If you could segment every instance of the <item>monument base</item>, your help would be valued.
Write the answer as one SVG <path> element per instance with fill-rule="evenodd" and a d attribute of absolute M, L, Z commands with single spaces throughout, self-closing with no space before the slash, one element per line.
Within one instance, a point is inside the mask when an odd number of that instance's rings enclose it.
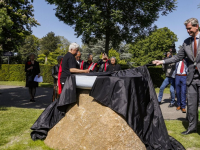
<path fill-rule="evenodd" d="M 78 95 L 78 103 L 72 105 L 71 109 L 67 112 L 65 117 L 51 129 L 48 133 L 47 137 L 44 142 L 47 145 L 52 148 L 60 150 L 78 150 L 82 149 L 91 150 L 113 150 L 111 149 L 120 150 L 144 150 L 146 149 L 144 144 L 129 126 L 123 118 L 109 108 L 102 105 L 97 102 L 91 97 L 89 95 L 90 90 L 77 90 Z"/>

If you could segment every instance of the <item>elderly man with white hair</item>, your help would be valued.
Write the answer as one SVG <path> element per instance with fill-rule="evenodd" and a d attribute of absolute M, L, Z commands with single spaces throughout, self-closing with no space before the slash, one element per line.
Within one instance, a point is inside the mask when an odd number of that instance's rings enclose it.
<path fill-rule="evenodd" d="M 69 51 L 68 52 L 64 57 L 62 63 L 62 71 L 60 81 L 62 86 L 64 86 L 65 80 L 66 82 L 67 77 L 71 75 L 71 73 L 89 73 L 89 69 L 83 70 L 81 70 L 79 66 L 78 67 L 76 61 L 75 56 L 76 56 L 79 49 L 79 45 L 75 43 L 71 43 L 69 47 Z"/>

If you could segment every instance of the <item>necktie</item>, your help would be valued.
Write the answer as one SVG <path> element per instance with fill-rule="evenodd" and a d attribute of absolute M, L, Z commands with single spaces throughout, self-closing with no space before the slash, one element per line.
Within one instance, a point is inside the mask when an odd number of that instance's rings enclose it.
<path fill-rule="evenodd" d="M 182 61 L 180 72 L 182 75 L 184 68 L 184 62 Z"/>
<path fill-rule="evenodd" d="M 194 37 L 194 57 L 196 57 L 197 51 L 197 46 L 196 37 Z"/>

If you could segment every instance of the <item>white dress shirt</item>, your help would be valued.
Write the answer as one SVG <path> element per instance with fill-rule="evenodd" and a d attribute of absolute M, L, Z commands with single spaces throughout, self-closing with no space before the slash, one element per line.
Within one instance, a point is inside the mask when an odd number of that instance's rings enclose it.
<path fill-rule="evenodd" d="M 185 63 L 184 66 L 183 73 L 180 72 L 182 64 L 183 63 L 185 62 L 181 61 L 180 60 L 177 70 L 177 74 L 181 74 L 179 75 L 184 74 L 186 74 L 185 67 Z"/>

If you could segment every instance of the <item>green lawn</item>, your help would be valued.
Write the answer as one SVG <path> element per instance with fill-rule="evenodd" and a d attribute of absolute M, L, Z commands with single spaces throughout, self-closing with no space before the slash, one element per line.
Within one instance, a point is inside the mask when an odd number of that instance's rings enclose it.
<path fill-rule="evenodd" d="M 168 87 L 164 89 L 164 93 L 166 94 L 170 94 L 170 88 Z M 159 93 L 159 89 L 161 88 L 155 88 L 156 93 Z"/>
<path fill-rule="evenodd" d="M 30 128 L 38 117 L 42 112 L 44 110 L 34 109 L 26 109 L 22 108 L 6 107 L 4 108 L 0 107 L 0 133 L 0 149 L 3 150 L 39 150 L 52 150 L 46 146 L 43 141 L 39 141 L 39 140 L 34 142 L 30 137 L 30 132 L 31 132 Z"/>
<path fill-rule="evenodd" d="M 19 81 L 0 81 L 0 85 L 6 85 L 19 86 L 25 86 L 25 82 Z M 49 83 L 39 83 L 39 87 L 53 87 L 53 84 Z"/>
<path fill-rule="evenodd" d="M 30 132 L 31 132 L 30 128 L 38 117 L 42 112 L 44 110 L 34 109 L 15 108 L 13 107 L 3 107 L 5 108 L 0 107 L 0 139 L 0 149 L 3 150 L 39 150 L 51 150 L 50 148 L 45 145 L 43 141 L 37 140 L 39 141 L 33 141 L 30 137 Z M 188 135 L 185 136 L 181 135 L 181 131 L 185 131 L 185 125 L 187 128 L 187 122 L 184 122 L 176 120 L 167 120 L 165 121 L 168 131 L 168 133 L 184 145 L 185 148 L 191 148 L 192 150 L 196 148 L 200 148 L 200 124 L 198 128 L 199 130 L 199 134 L 195 133 Z"/>

